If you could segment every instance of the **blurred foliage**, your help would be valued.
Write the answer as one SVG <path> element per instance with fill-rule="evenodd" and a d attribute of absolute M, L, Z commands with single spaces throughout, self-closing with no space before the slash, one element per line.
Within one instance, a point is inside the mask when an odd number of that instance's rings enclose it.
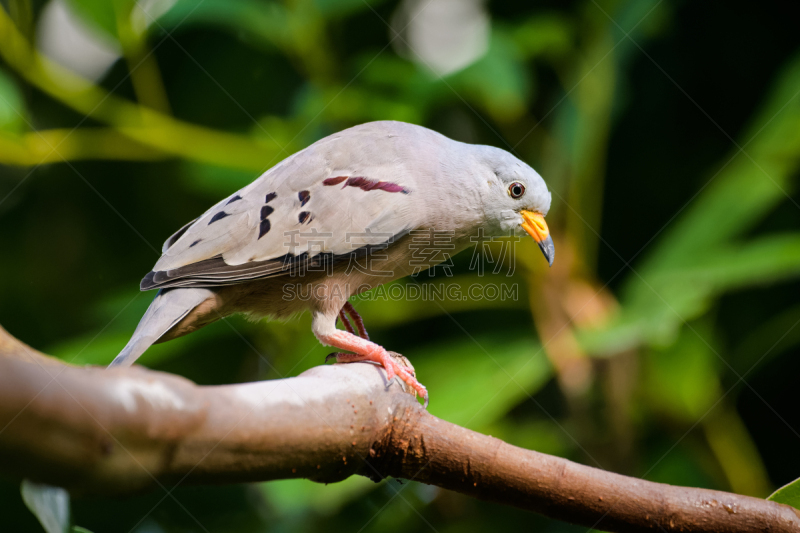
<path fill-rule="evenodd" d="M 418 42 L 433 1 L 363 0 L 2 0 L 0 20 L 0 323 L 24 341 L 76 364 L 106 364 L 122 348 L 151 299 L 137 291 L 138 281 L 157 259 L 161 242 L 177 228 L 290 154 L 341 128 L 370 120 L 393 119 L 425 125 L 456 139 L 508 148 L 539 170 L 555 193 L 549 221 L 559 251 L 555 266 L 548 271 L 533 242 L 518 245 L 512 274 L 477 278 L 464 254 L 455 258 L 454 278 L 435 272 L 395 283 L 433 283 L 465 288 L 474 283 L 518 283 L 516 300 L 354 301 L 376 341 L 410 357 L 431 393 L 431 413 L 521 446 L 655 481 L 706 487 L 762 496 L 800 476 L 795 378 L 800 368 L 800 206 L 796 192 L 800 151 L 800 45 L 790 8 L 777 2 L 708 4 L 669 0 L 595 0 L 566 2 L 476 2 L 490 20 L 486 49 L 463 67 L 441 76 Z M 125 499 L 83 498 L 72 501 L 73 522 L 94 531 L 374 531 L 573 530 L 568 526 L 415 483 L 354 478 L 328 487 L 303 480 L 225 487 L 183 487 Z M 283 324 L 230 319 L 147 351 L 140 363 L 209 384 L 280 378 L 322 363 L 327 351 L 314 340 L 307 315 Z M 119 55 L 99 79 L 90 82 L 49 56 L 41 28 L 55 5 L 69 12 L 84 31 Z M 13 481 L 0 482 L 4 531 L 42 531 Z M 772 496 L 797 506 L 794 484 Z M 454 22 L 436 22 L 444 34 Z"/>

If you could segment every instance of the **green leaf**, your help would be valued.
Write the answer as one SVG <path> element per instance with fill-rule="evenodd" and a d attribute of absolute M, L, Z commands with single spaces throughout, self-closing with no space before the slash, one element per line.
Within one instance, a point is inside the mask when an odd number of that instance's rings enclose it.
<path fill-rule="evenodd" d="M 347 503 L 375 489 L 378 485 L 374 482 L 362 476 L 352 476 L 342 481 L 331 485 L 316 483 L 306 479 L 292 479 L 272 481 L 260 484 L 260 488 L 280 515 L 299 515 L 312 510 L 320 514 L 328 516 L 336 514 Z"/>
<path fill-rule="evenodd" d="M 21 493 L 24 503 L 39 521 L 47 533 L 65 533 L 69 532 L 70 512 L 70 495 L 65 489 L 32 482 L 24 479 L 21 486 Z"/>
<path fill-rule="evenodd" d="M 649 402 L 656 410 L 667 414 L 677 419 L 692 422 L 707 412 L 719 397 L 718 370 L 721 363 L 707 343 L 714 342 L 704 339 L 711 335 L 710 329 L 699 324 L 692 329 L 685 327 L 676 341 L 666 348 L 653 350 L 644 357 L 644 376 L 642 387 Z"/>
<path fill-rule="evenodd" d="M 630 276 L 622 291 L 623 313 L 603 330 L 585 331 L 579 333 L 586 349 L 596 354 L 611 353 L 643 343 L 662 343 L 675 336 L 680 324 L 706 311 L 716 297 L 728 290 L 797 276 L 800 263 L 800 237 L 796 234 L 766 237 L 743 246 L 733 240 L 748 230 L 786 197 L 786 191 L 791 189 L 790 181 L 800 165 L 800 98 L 796 89 L 800 80 L 800 57 L 794 57 L 777 80 L 769 98 L 741 143 L 748 154 L 735 153 L 718 172 L 709 177 L 709 185 L 668 230 L 655 249 L 637 269 L 637 275 Z"/>
<path fill-rule="evenodd" d="M 573 46 L 573 35 L 574 31 L 572 23 L 563 16 L 556 14 L 546 14 L 532 17 L 511 29 L 510 34 L 522 54 L 526 57 L 548 56 L 557 57 L 563 56 L 569 52 Z"/>
<path fill-rule="evenodd" d="M 794 57 L 775 84 L 768 99 L 747 133 L 739 142 L 748 155 L 738 154 L 738 147 L 733 150 L 735 155 L 722 161 L 725 166 L 707 178 L 710 185 L 688 207 L 685 213 L 669 227 L 657 247 L 639 270 L 643 273 L 671 268 L 714 246 L 718 246 L 745 232 L 762 218 L 779 202 L 785 200 L 787 190 L 791 188 L 789 181 L 800 166 L 800 97 L 796 91 L 800 81 L 800 57 Z"/>
<path fill-rule="evenodd" d="M 71 533 L 92 533 L 91 531 L 85 528 L 78 526 L 73 526 L 71 530 Z"/>
<path fill-rule="evenodd" d="M 756 239 L 745 245 L 740 244 L 703 250 L 672 268 L 641 273 L 629 283 L 622 313 L 614 322 L 602 330 L 585 330 L 578 334 L 585 348 L 595 354 L 613 353 L 638 344 L 663 344 L 674 338 L 682 324 L 699 316 L 711 306 L 715 298 L 728 291 L 800 277 L 800 234 L 770 236 Z"/>
<path fill-rule="evenodd" d="M 800 510 L 800 478 L 799 478 L 780 488 L 767 498 L 768 500 L 792 506 Z"/>
<path fill-rule="evenodd" d="M 67 0 L 68 5 L 74 13 L 94 28 L 99 30 L 108 36 L 116 39 L 118 38 L 117 23 L 118 9 L 124 9 L 127 15 L 135 3 L 131 0 L 116 1 L 100 0 Z"/>
<path fill-rule="evenodd" d="M 24 100 L 20 91 L 14 80 L 0 67 L 0 131 L 6 131 L 12 133 L 19 133 L 26 128 Z"/>
<path fill-rule="evenodd" d="M 414 352 L 413 361 L 417 376 L 432 392 L 429 410 L 432 414 L 450 422 L 478 431 L 485 431 L 487 426 L 506 414 L 509 410 L 539 390 L 552 376 L 552 367 L 538 342 L 523 335 L 511 339 L 481 336 L 474 338 L 466 336 L 461 342 L 437 343 L 427 344 Z"/>

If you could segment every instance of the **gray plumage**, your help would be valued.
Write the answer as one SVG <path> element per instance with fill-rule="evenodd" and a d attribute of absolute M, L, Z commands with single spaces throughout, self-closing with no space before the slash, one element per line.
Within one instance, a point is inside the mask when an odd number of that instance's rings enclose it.
<path fill-rule="evenodd" d="M 380 346 L 335 328 L 337 317 L 350 296 L 437 263 L 472 244 L 471 238 L 482 228 L 486 236 L 529 232 L 552 262 L 552 243 L 544 219 L 552 199 L 543 180 L 533 169 L 502 149 L 459 143 L 423 127 L 397 122 L 372 122 L 333 134 L 280 162 L 249 185 L 221 201 L 166 240 L 161 257 L 141 283 L 142 290 L 161 289 L 126 346 L 112 364 L 132 364 L 150 344 L 181 336 L 227 315 L 239 312 L 255 316 L 285 317 L 309 309 L 313 314 L 313 331 L 322 343 L 375 355 Z M 412 234 L 418 229 L 449 236 L 447 242 L 430 245 L 447 251 L 443 254 L 431 253 L 423 266 L 415 258 Z M 310 298 L 286 298 L 289 284 L 314 289 Z M 373 258 L 370 272 L 352 268 L 354 261 Z"/>
<path fill-rule="evenodd" d="M 140 322 L 130 340 L 109 366 L 126 366 L 131 364 L 153 344 L 157 341 L 192 310 L 203 302 L 213 296 L 212 291 L 202 288 L 192 288 L 190 289 L 163 289 L 159 291 Z"/>

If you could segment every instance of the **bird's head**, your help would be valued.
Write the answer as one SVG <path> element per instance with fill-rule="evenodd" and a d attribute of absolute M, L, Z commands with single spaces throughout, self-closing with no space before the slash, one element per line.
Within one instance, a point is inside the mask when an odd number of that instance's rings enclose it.
<path fill-rule="evenodd" d="M 489 195 L 484 205 L 487 224 L 491 232 L 502 234 L 526 232 L 536 241 L 551 267 L 554 259 L 554 245 L 545 218 L 551 203 L 551 194 L 542 178 L 535 170 L 506 151 L 495 147 L 480 146 L 480 157 L 486 168 L 486 176 L 489 189 Z"/>

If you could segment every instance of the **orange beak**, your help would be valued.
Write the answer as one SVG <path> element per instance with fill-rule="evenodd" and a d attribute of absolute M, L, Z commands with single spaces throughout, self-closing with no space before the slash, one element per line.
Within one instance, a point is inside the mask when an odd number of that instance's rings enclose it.
<path fill-rule="evenodd" d="M 536 241 L 548 262 L 551 267 L 554 260 L 554 245 L 547 225 L 543 215 L 531 211 L 521 210 L 520 213 L 523 218 L 522 228 Z"/>

